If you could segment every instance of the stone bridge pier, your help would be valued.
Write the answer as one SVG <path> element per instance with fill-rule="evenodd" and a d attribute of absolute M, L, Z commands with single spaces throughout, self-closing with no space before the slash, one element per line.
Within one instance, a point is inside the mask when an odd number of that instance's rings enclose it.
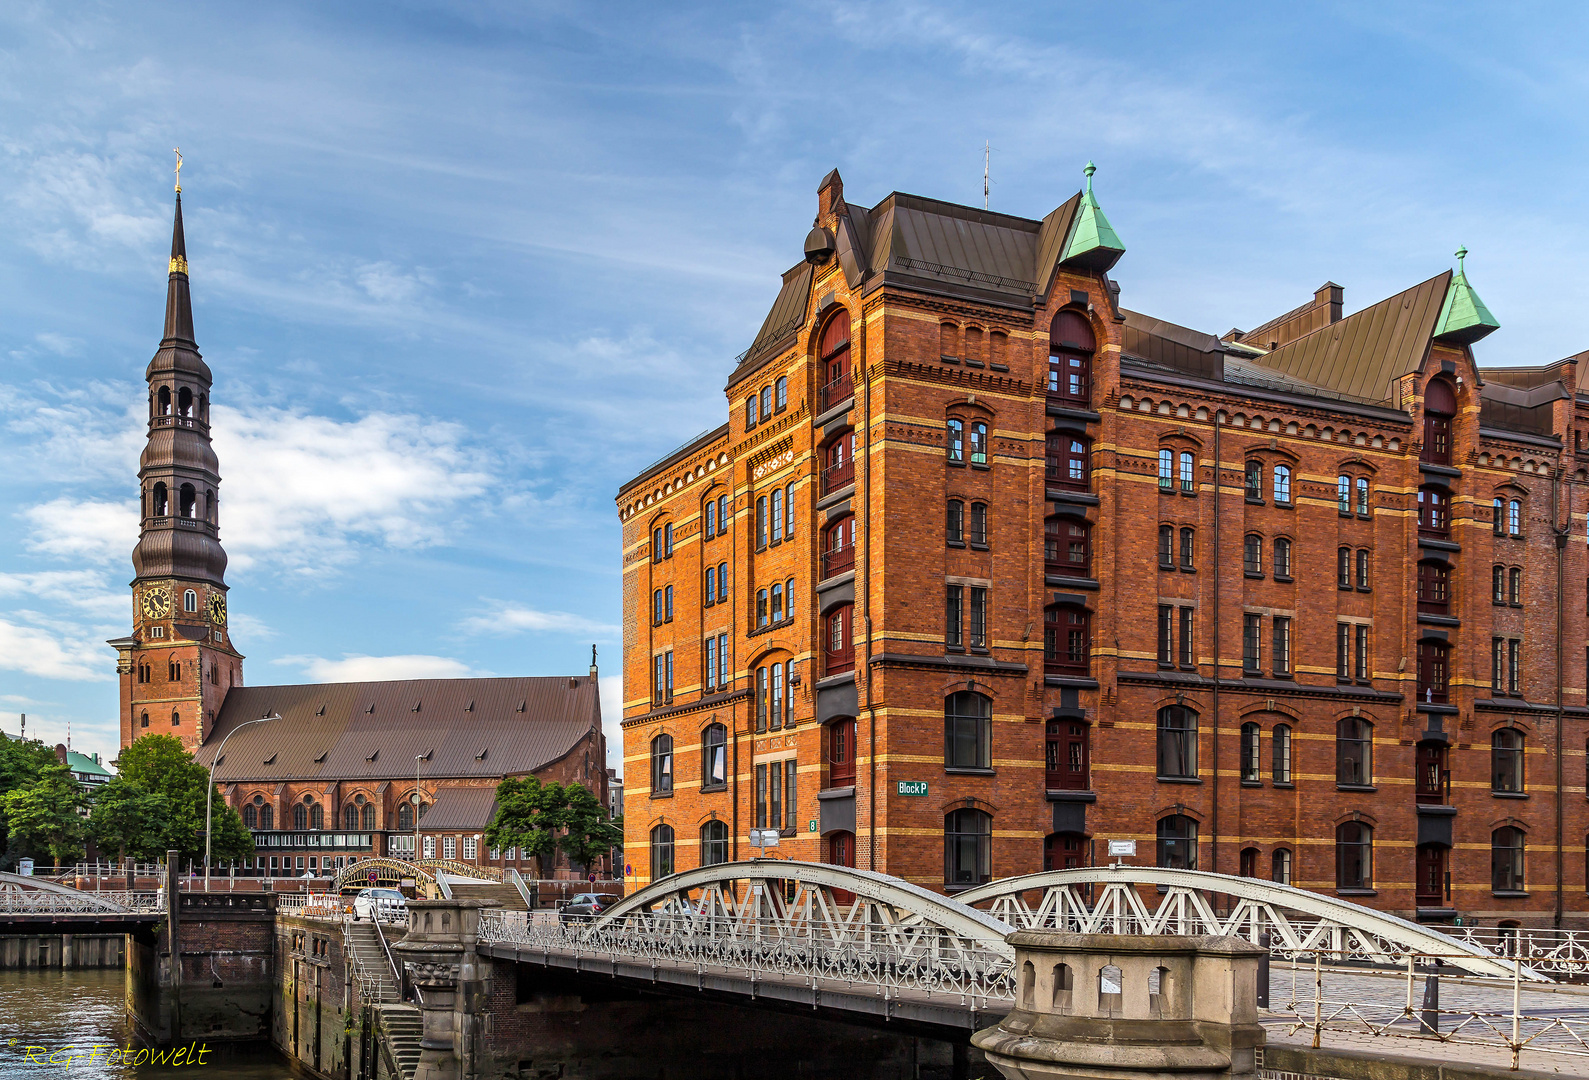
<path fill-rule="evenodd" d="M 413 1080 L 476 1080 L 481 1076 L 482 1038 L 491 974 L 490 964 L 476 952 L 481 908 L 498 906 L 497 900 L 455 900 L 409 901 L 407 935 L 391 948 L 407 982 L 417 990 L 422 1014 L 421 1056 Z"/>

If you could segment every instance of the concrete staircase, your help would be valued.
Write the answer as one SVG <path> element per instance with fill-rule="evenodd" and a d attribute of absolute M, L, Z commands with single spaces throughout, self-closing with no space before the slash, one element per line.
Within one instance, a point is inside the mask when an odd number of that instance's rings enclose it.
<path fill-rule="evenodd" d="M 487 881 L 471 882 L 462 882 L 455 878 L 448 882 L 453 896 L 457 899 L 490 900 L 497 900 L 503 909 L 522 911 L 528 910 L 528 906 L 516 886 L 510 883 L 499 883 Z"/>
<path fill-rule="evenodd" d="M 368 985 L 361 983 L 361 990 L 371 1005 L 399 1002 L 399 991 L 394 979 L 390 964 L 372 923 L 345 921 L 345 946 L 354 958 L 355 969 L 362 973 L 368 981 Z"/>
<path fill-rule="evenodd" d="M 413 1080 L 421 1053 L 422 1022 L 420 1010 L 415 1006 L 392 1003 L 376 1005 L 382 1037 L 396 1065 L 401 1080 Z"/>

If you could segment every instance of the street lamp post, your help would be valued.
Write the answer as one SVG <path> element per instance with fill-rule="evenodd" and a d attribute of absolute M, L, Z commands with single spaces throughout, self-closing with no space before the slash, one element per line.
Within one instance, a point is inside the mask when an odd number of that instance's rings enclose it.
<path fill-rule="evenodd" d="M 420 782 L 421 763 L 426 755 L 416 755 L 416 787 L 412 798 L 415 830 L 414 836 L 415 842 L 414 858 L 416 865 L 421 857 L 420 838 L 420 809 L 421 805 Z"/>
<path fill-rule="evenodd" d="M 207 788 L 206 808 L 204 893 L 210 892 L 212 819 L 211 814 L 215 781 L 215 769 L 224 752 L 224 747 L 231 734 L 250 724 L 280 719 L 279 715 L 273 714 L 268 716 L 246 721 L 229 731 L 223 738 L 213 758 L 209 771 L 209 782 Z"/>

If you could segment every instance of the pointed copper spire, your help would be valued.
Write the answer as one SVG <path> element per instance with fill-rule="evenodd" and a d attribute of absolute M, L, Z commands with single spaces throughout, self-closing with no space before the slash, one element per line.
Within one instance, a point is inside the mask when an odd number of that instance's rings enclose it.
<path fill-rule="evenodd" d="M 176 198 L 172 245 L 169 266 L 168 293 L 164 334 L 166 341 L 174 339 L 195 344 L 183 224 L 180 192 Z"/>

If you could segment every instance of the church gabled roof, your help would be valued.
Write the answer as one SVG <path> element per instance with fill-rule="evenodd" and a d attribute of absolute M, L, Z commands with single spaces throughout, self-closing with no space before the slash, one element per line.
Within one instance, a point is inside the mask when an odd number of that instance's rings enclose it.
<path fill-rule="evenodd" d="M 1467 250 L 1463 246 L 1455 253 L 1458 260 L 1458 267 L 1446 293 L 1434 332 L 1436 338 L 1456 344 L 1471 344 L 1499 328 L 1499 324 L 1468 281 L 1465 274 L 1464 262 Z"/>

